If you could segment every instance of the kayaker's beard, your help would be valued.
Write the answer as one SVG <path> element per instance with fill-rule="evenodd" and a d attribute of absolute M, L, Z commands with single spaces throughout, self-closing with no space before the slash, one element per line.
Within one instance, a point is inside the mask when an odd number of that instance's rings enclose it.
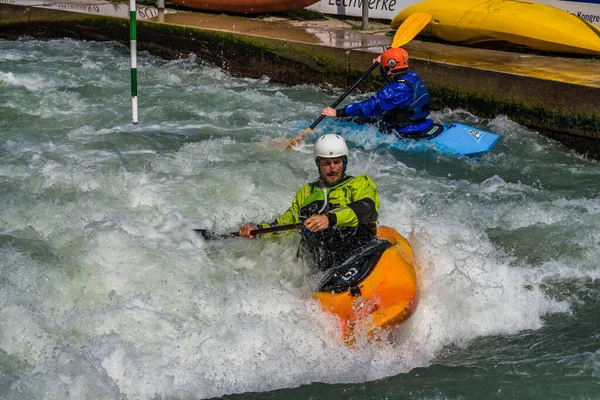
<path fill-rule="evenodd" d="M 329 187 L 337 185 L 339 183 L 344 180 L 345 176 L 345 171 L 344 169 L 339 177 L 339 178 L 334 181 L 329 182 L 323 175 L 320 175 L 319 180 L 321 182 L 321 186 L 324 187 Z M 329 176 L 334 176 L 337 174 L 333 174 Z"/>
<path fill-rule="evenodd" d="M 347 156 L 343 156 L 345 157 L 341 157 L 342 163 L 341 168 L 338 168 L 339 162 L 335 163 L 336 167 L 331 169 L 331 165 L 325 165 L 321 166 L 319 161 L 317 163 L 319 174 L 319 179 L 322 187 L 330 187 L 336 185 L 344 180 L 346 176 L 345 173 L 347 166 Z"/>

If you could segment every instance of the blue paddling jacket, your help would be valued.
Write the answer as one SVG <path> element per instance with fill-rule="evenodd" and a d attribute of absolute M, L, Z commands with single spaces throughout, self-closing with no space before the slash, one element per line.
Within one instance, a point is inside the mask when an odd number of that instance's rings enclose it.
<path fill-rule="evenodd" d="M 355 117 L 376 123 L 380 131 L 388 133 L 396 132 L 401 137 L 409 136 L 413 133 L 421 132 L 431 127 L 433 121 L 427 118 L 430 112 L 429 95 L 428 90 L 416 72 L 407 70 L 404 74 L 398 75 L 393 82 L 389 83 L 378 92 L 364 101 L 347 105 L 342 109 L 337 110 L 337 117 Z M 376 117 L 375 121 L 371 120 Z"/>

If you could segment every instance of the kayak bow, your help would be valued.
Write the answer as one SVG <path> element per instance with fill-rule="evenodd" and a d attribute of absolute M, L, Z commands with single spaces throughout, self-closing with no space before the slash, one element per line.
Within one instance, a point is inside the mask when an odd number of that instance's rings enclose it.
<path fill-rule="evenodd" d="M 377 236 L 381 239 L 390 241 L 393 245 L 385 251 L 372 271 L 356 287 L 340 293 L 331 292 L 318 292 L 312 297 L 320 302 L 323 309 L 339 317 L 341 332 L 345 343 L 351 345 L 360 337 L 371 339 L 381 332 L 394 327 L 405 321 L 415 312 L 418 302 L 418 296 L 417 273 L 411 248 L 406 239 L 392 228 L 385 226 L 380 226 L 377 231 Z"/>

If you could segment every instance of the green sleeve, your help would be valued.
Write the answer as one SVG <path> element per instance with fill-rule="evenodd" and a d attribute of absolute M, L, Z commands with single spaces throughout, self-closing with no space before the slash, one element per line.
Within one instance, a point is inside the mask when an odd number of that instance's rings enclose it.
<path fill-rule="evenodd" d="M 334 221 L 337 226 L 357 227 L 359 225 L 372 223 L 377 221 L 379 204 L 379 200 L 378 191 L 375 183 L 368 176 L 365 175 L 354 178 L 348 183 L 350 197 L 346 206 L 340 207 L 329 212 L 335 216 Z"/>
<path fill-rule="evenodd" d="M 299 222 L 299 213 L 301 206 L 306 198 L 311 192 L 310 185 L 305 185 L 295 195 L 289 208 L 285 212 L 275 219 L 274 223 L 262 223 L 258 226 L 264 228 L 268 227 L 294 224 Z M 268 238 L 280 237 L 285 234 L 291 234 L 296 232 L 296 230 L 291 230 L 278 233 L 271 233 L 262 236 Z"/>
<path fill-rule="evenodd" d="M 292 202 L 290 207 L 282 214 L 276 218 L 277 225 L 284 225 L 298 223 L 299 221 L 299 215 L 300 209 L 306 198 L 310 193 L 310 185 L 304 185 L 296 194 Z"/>

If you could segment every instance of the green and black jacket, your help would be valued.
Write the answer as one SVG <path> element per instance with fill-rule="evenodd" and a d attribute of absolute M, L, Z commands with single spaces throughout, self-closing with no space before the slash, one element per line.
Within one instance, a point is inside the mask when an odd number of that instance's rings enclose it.
<path fill-rule="evenodd" d="M 346 273 L 353 265 L 357 272 L 354 280 L 365 274 L 365 257 L 372 257 L 374 248 L 376 248 L 377 260 L 383 251 L 381 241 L 376 238 L 376 225 L 380 201 L 376 185 L 367 175 L 354 177 L 346 176 L 336 185 L 328 187 L 320 180 L 307 184 L 297 192 L 289 208 L 272 223 L 267 225 L 283 225 L 301 222 L 314 215 L 326 215 L 329 219 L 329 228 L 316 233 L 303 228 L 301 246 L 303 258 L 323 271 L 332 272 L 331 277 Z"/>

